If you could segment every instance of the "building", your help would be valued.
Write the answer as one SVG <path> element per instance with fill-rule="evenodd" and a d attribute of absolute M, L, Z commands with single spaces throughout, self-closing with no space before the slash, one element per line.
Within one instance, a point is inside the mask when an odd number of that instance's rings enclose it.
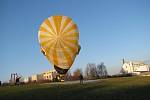
<path fill-rule="evenodd" d="M 39 74 L 35 74 L 30 76 L 31 77 L 20 77 L 20 80 L 18 80 L 22 83 L 29 83 L 27 82 L 31 83 L 30 82 L 36 83 L 34 82 L 48 82 L 57 81 L 61 81 L 60 77 L 62 77 L 54 70 L 50 70 L 43 72 Z M 16 77 L 18 76 L 16 72 L 15 74 L 11 74 L 11 79 L 10 77 L 9 83 L 13 83 L 13 85 L 16 81 Z"/>
<path fill-rule="evenodd" d="M 55 70 L 50 70 L 42 73 L 44 81 L 45 80 L 53 81 L 54 77 L 55 79 L 58 74 Z"/>
<path fill-rule="evenodd" d="M 27 77 L 21 77 L 19 81 L 19 82 L 24 83 L 28 83 L 29 82 L 29 78 Z"/>
<path fill-rule="evenodd" d="M 149 72 L 150 70 L 149 69 L 149 65 L 142 62 L 132 61 L 125 61 L 123 58 L 123 63 L 122 70 L 126 73 L 137 75 L 138 75 L 145 72 Z"/>
<path fill-rule="evenodd" d="M 23 80 L 24 83 L 28 83 L 29 82 L 29 78 L 28 77 L 24 77 Z"/>
<path fill-rule="evenodd" d="M 37 82 L 37 75 L 32 75 L 31 78 L 31 82 Z"/>
<path fill-rule="evenodd" d="M 42 82 L 55 81 L 53 80 L 59 77 L 59 74 L 54 70 L 50 70 L 48 71 L 42 72 L 41 74 L 37 74 L 33 75 L 30 77 L 29 77 L 28 81 L 31 82 Z"/>
<path fill-rule="evenodd" d="M 38 74 L 34 75 L 33 74 L 30 78 L 29 76 L 29 81 L 32 82 L 40 82 L 44 80 L 43 78 L 43 74 Z"/>

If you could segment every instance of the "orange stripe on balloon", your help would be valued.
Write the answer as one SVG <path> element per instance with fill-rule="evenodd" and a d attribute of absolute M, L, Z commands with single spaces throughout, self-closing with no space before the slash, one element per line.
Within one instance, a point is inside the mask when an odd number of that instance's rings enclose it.
<path fill-rule="evenodd" d="M 44 21 L 47 26 L 48 24 L 48 26 L 53 33 L 52 33 L 49 31 L 47 32 L 51 33 L 51 35 L 55 35 L 56 34 L 49 20 L 47 19 Z"/>
<path fill-rule="evenodd" d="M 53 18 L 55 25 L 57 33 L 57 35 L 59 35 L 61 22 L 62 18 L 62 16 L 54 16 Z"/>
<path fill-rule="evenodd" d="M 64 34 L 62 33 L 65 28 L 72 20 L 71 18 L 67 18 L 63 25 L 62 30 L 59 31 L 61 32 L 59 33 Z"/>
<path fill-rule="evenodd" d="M 68 53 L 67 50 L 65 50 L 64 46 L 61 41 L 61 45 L 63 46 L 62 50 L 64 54 L 67 61 L 67 63 L 69 66 L 67 67 L 71 67 L 71 66 L 73 62 L 73 61 L 70 55 L 72 55 Z"/>
<path fill-rule="evenodd" d="M 74 30 L 78 29 L 77 28 L 76 24 L 74 24 L 67 29 L 65 30 L 67 31 L 63 32 L 64 35 L 69 33 L 70 31 Z"/>

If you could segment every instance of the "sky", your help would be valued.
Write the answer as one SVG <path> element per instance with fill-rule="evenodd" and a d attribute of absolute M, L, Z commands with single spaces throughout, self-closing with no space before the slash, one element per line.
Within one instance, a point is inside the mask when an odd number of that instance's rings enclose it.
<path fill-rule="evenodd" d="M 43 55 L 40 51 L 40 48 L 38 40 L 38 33 L 39 27 L 44 20 L 49 17 L 55 15 L 63 15 L 71 17 L 78 27 L 80 34 L 80 41 L 81 49 L 80 53 L 76 58 L 71 68 L 71 72 L 72 71 L 78 68 L 84 69 L 88 63 L 94 63 L 99 64 L 103 61 L 106 66 L 109 74 L 114 74 L 119 73 L 122 65 L 122 59 L 128 60 L 149 61 L 150 57 L 150 0 L 0 0 L 0 63 L 0 80 L 5 81 L 9 81 L 11 73 L 18 73 L 23 76 L 28 76 L 52 69 L 54 68 Z"/>

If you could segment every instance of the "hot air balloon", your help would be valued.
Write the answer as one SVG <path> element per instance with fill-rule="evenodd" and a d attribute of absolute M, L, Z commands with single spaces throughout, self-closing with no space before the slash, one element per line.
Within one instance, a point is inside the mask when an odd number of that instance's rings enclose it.
<path fill-rule="evenodd" d="M 66 74 L 68 70 L 69 70 L 73 63 L 77 54 L 79 54 L 80 48 L 81 48 L 79 44 L 79 32 L 77 28 L 77 26 L 70 17 L 64 16 L 52 16 L 48 18 L 44 20 L 44 21 L 41 25 L 38 34 L 38 39 L 41 47 L 41 51 L 47 58 L 54 67 L 56 71 L 60 74 Z"/>

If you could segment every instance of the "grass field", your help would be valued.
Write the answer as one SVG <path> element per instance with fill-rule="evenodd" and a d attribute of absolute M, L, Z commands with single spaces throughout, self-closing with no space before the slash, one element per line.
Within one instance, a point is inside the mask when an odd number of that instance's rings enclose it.
<path fill-rule="evenodd" d="M 83 85 L 77 84 L 34 84 L 30 85 L 14 86 L 0 87 L 0 100 L 149 100 L 150 98 L 150 77 L 127 77 L 123 78 L 115 78 L 98 80 L 98 81 L 90 83 L 87 83 Z"/>

